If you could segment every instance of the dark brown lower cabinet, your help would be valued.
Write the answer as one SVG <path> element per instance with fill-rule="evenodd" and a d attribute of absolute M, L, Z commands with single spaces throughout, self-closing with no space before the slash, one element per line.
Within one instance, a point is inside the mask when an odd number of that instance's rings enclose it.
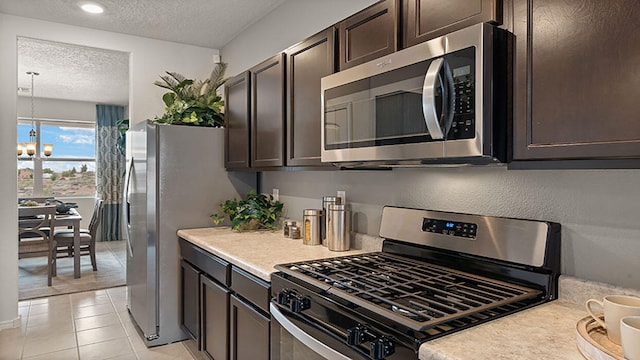
<path fill-rule="evenodd" d="M 269 346 L 270 332 L 270 319 L 260 311 L 251 306 L 235 295 L 231 295 L 230 304 L 230 320 L 231 360 L 238 360 L 248 359 L 257 360 L 269 360 L 269 356 L 270 350 Z"/>
<path fill-rule="evenodd" d="M 201 333 L 201 349 L 209 358 L 217 360 L 225 360 L 229 358 L 229 333 L 228 329 L 229 319 L 229 314 L 230 290 L 204 275 L 200 277 L 201 295 L 201 314 L 202 318 Z"/>
<path fill-rule="evenodd" d="M 182 326 L 198 343 L 198 349 L 204 353 L 208 359 L 225 360 L 232 359 L 241 360 L 248 359 L 257 360 L 270 358 L 270 316 L 268 312 L 270 297 L 270 283 L 243 270 L 183 239 L 180 239 L 180 250 L 183 258 L 181 262 L 182 300 Z"/>
<path fill-rule="evenodd" d="M 181 278 L 182 290 L 181 294 L 182 300 L 181 316 L 182 320 L 182 326 L 193 339 L 199 342 L 200 336 L 200 326 L 199 305 L 200 298 L 199 293 L 200 271 L 187 262 L 183 260 L 181 262 Z"/>

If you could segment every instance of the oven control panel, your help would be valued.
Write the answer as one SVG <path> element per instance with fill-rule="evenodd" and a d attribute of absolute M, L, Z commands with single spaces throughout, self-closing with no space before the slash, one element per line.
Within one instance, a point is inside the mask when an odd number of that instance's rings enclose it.
<path fill-rule="evenodd" d="M 445 220 L 430 218 L 423 218 L 422 227 L 422 231 L 436 233 L 451 236 L 461 237 L 475 240 L 477 232 L 477 224 L 457 221 Z"/>

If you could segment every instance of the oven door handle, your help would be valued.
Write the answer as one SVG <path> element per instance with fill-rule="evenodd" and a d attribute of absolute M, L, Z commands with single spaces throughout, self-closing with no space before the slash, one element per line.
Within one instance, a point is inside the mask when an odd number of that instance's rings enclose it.
<path fill-rule="evenodd" d="M 444 139 L 450 129 L 454 114 L 455 100 L 455 87 L 452 74 L 447 63 L 444 58 L 439 58 L 432 61 L 428 68 L 427 72 L 424 79 L 422 95 L 422 108 L 426 126 L 432 139 Z M 442 84 L 442 105 L 443 107 L 442 114 L 437 114 L 436 107 L 436 88 L 439 82 Z M 444 81 L 439 73 L 444 72 Z"/>
<path fill-rule="evenodd" d="M 350 360 L 350 358 L 338 352 L 324 344 L 305 332 L 288 319 L 286 317 L 272 302 L 270 305 L 270 312 L 274 319 L 289 333 L 299 341 L 319 355 L 327 359 Z"/>

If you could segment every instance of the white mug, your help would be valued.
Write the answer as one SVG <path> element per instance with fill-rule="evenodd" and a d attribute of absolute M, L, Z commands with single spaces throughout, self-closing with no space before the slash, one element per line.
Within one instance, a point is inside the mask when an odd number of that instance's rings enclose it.
<path fill-rule="evenodd" d="M 628 316 L 640 316 L 640 298 L 638 297 L 622 295 L 609 295 L 604 297 L 603 301 L 592 299 L 587 300 L 586 305 L 586 310 L 603 328 L 607 330 L 607 338 L 614 343 L 619 345 L 621 344 L 620 325 L 621 318 Z M 604 322 L 595 314 L 591 308 L 591 304 L 594 303 L 600 305 L 603 309 L 605 322 Z"/>
<path fill-rule="evenodd" d="M 627 360 L 640 360 L 640 316 L 628 316 L 622 318 L 620 322 L 621 341 L 624 355 Z"/>

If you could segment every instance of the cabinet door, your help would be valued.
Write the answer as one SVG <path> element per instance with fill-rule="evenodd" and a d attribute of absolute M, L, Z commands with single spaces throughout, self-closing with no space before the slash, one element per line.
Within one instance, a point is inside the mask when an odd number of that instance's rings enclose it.
<path fill-rule="evenodd" d="M 334 73 L 334 45 L 335 29 L 332 27 L 294 46 L 286 51 L 287 61 L 287 166 L 313 166 L 322 165 L 320 158 L 321 152 L 321 95 L 320 82 L 321 78 Z"/>
<path fill-rule="evenodd" d="M 230 321 L 231 343 L 231 360 L 238 360 L 250 359 L 254 360 L 269 360 L 270 319 L 255 309 L 245 303 L 240 299 L 232 294 L 230 302 Z"/>
<path fill-rule="evenodd" d="M 228 80 L 225 85 L 225 167 L 228 169 L 245 169 L 250 167 L 250 113 L 250 75 L 248 71 Z"/>
<path fill-rule="evenodd" d="M 200 300 L 199 286 L 200 278 L 200 271 L 185 261 L 181 259 L 181 283 L 182 287 L 181 292 L 181 313 L 182 327 L 186 330 L 190 337 L 198 342 L 198 346 L 200 346 L 200 328 L 199 324 L 200 320 L 199 314 Z"/>
<path fill-rule="evenodd" d="M 269 59 L 251 69 L 251 86 L 252 90 L 251 97 L 251 121 L 251 167 L 275 167 L 284 166 L 285 147 L 284 149 L 285 123 L 284 94 L 285 57 L 284 52 Z"/>
<path fill-rule="evenodd" d="M 638 67 L 640 36 L 638 21 L 640 17 L 640 3 L 636 0 L 623 0 L 612 2 L 595 0 L 573 1 L 541 0 L 514 0 L 514 31 L 516 42 L 514 111 L 514 160 L 559 160 L 576 159 L 597 160 L 628 157 L 640 158 L 640 122 L 638 118 L 638 90 L 640 86 Z M 593 167 L 608 166 L 602 160 Z M 560 167 L 572 165 L 564 163 Z"/>
<path fill-rule="evenodd" d="M 205 276 L 201 276 L 201 281 L 202 325 L 201 350 L 212 359 L 219 360 L 225 360 L 229 358 L 229 333 L 228 329 L 229 321 L 229 308 L 230 290 L 222 286 Z"/>
<path fill-rule="evenodd" d="M 402 23 L 404 47 L 408 47 L 477 23 L 485 22 L 502 23 L 502 0 L 449 0 L 445 1 L 437 0 L 403 0 L 403 19 Z"/>
<path fill-rule="evenodd" d="M 398 43 L 398 0 L 383 0 L 348 18 L 338 24 L 339 54 L 339 69 L 343 70 L 368 61 L 373 60 L 396 51 Z"/>

